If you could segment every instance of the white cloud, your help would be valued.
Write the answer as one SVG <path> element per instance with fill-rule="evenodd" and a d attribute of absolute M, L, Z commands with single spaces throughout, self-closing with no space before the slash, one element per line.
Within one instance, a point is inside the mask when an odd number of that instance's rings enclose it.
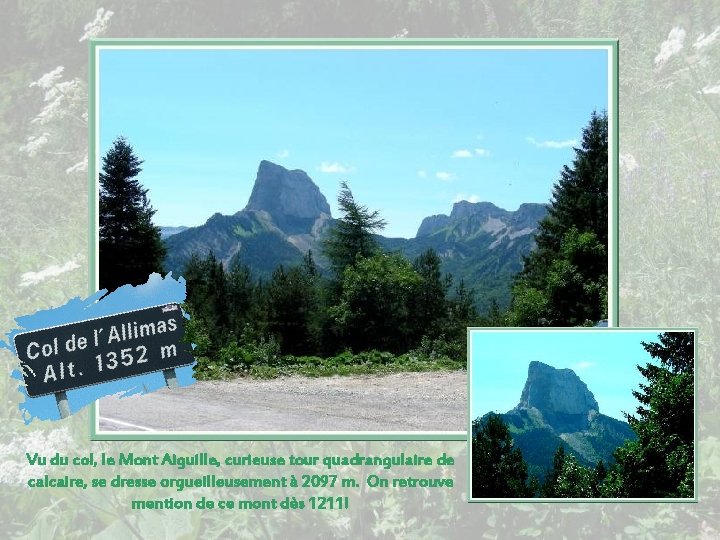
<path fill-rule="evenodd" d="M 576 139 L 568 139 L 564 141 L 552 141 L 554 140 L 538 141 L 532 137 L 527 137 L 526 140 L 531 144 L 539 148 L 545 148 L 560 149 L 574 146 L 578 143 Z"/>
<path fill-rule="evenodd" d="M 686 34 L 685 30 L 679 27 L 674 27 L 669 33 L 668 38 L 660 45 L 660 51 L 654 60 L 656 67 L 661 67 L 673 56 L 677 54 L 682 50 Z"/>
<path fill-rule="evenodd" d="M 352 167 L 348 167 L 337 162 L 325 162 L 325 161 L 320 164 L 319 170 L 324 173 L 346 173 L 351 172 L 355 169 Z"/>
<path fill-rule="evenodd" d="M 452 158 L 472 158 L 473 156 L 486 157 L 490 155 L 490 153 L 487 149 L 483 148 L 476 148 L 472 151 L 467 149 L 461 149 L 457 150 L 452 154 Z"/>
<path fill-rule="evenodd" d="M 444 171 L 438 171 L 435 176 L 438 179 L 445 182 L 450 181 L 455 178 L 455 175 L 451 173 Z"/>
<path fill-rule="evenodd" d="M 586 361 L 582 361 L 577 363 L 573 366 L 574 370 L 583 370 L 592 368 L 598 365 L 594 362 Z"/>
<path fill-rule="evenodd" d="M 281 159 L 286 159 L 290 154 L 288 150 L 286 149 L 284 149 L 282 150 L 276 154 L 277 158 L 283 160 Z"/>
<path fill-rule="evenodd" d="M 427 172 L 424 170 L 418 170 L 417 172 L 417 176 L 424 179 L 427 178 Z"/>
<path fill-rule="evenodd" d="M 712 33 L 706 36 L 704 33 L 699 36 L 693 45 L 694 48 L 698 50 L 709 45 L 715 41 L 720 35 L 720 26 L 718 26 Z"/>
<path fill-rule="evenodd" d="M 470 195 L 467 195 L 463 193 L 458 193 L 455 197 L 452 202 L 455 203 L 462 201 L 467 201 L 471 203 L 475 203 L 480 202 L 480 198 L 479 196 L 474 194 Z"/>

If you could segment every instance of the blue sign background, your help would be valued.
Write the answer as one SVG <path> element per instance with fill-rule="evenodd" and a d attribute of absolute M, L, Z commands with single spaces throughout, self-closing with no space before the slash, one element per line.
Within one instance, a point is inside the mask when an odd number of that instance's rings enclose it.
<path fill-rule="evenodd" d="M 0 344 L 16 354 L 13 344 L 14 336 L 20 333 L 136 310 L 173 302 L 182 303 L 185 299 L 185 281 L 181 276 L 177 281 L 169 274 L 163 278 L 158 274 L 152 274 L 146 284 L 138 286 L 125 285 L 100 300 L 104 291 L 99 292 L 85 299 L 75 298 L 60 307 L 39 311 L 34 314 L 15 318 L 20 327 L 6 334 L 9 340 Z M 119 393 L 123 396 L 148 393 L 167 386 L 161 371 L 149 374 L 137 376 L 67 391 L 68 402 L 73 413 L 102 397 Z M 54 395 L 50 395 L 32 398 L 27 395 L 25 385 L 21 383 L 17 388 L 27 398 L 19 406 L 26 425 L 34 419 L 60 419 L 60 415 Z M 195 382 L 192 365 L 175 369 L 179 386 L 187 386 Z M 22 382 L 22 375 L 18 368 L 10 375 Z"/>

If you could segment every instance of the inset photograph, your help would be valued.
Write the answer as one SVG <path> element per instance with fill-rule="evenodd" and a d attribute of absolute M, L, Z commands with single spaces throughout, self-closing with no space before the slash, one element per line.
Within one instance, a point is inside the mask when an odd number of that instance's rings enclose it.
<path fill-rule="evenodd" d="M 693 500 L 695 496 L 695 330 L 602 329 L 501 329 L 469 329 L 470 426 L 469 435 L 470 501 L 558 499 Z"/>

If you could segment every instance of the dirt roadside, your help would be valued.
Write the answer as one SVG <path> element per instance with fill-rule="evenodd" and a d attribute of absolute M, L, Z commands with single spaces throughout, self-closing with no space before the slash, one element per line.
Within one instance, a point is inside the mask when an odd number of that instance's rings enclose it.
<path fill-rule="evenodd" d="M 147 395 L 124 398 L 111 397 L 102 399 L 99 406 L 100 431 L 136 430 L 193 431 L 467 431 L 467 371 L 431 372 L 313 378 L 294 376 L 268 380 L 257 380 L 241 378 L 228 381 L 199 381 L 191 386 L 173 390 L 163 389 Z"/>

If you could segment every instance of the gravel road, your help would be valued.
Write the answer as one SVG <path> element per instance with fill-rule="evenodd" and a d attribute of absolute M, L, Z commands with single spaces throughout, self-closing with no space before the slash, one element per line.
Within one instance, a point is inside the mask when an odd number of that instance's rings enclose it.
<path fill-rule="evenodd" d="M 99 406 L 100 431 L 253 431 L 467 431 L 467 373 L 462 371 L 310 378 L 296 376 L 267 380 L 240 378 L 228 381 L 199 381 L 190 386 L 173 390 L 163 389 L 146 395 L 124 398 L 110 397 L 102 399 Z"/>

